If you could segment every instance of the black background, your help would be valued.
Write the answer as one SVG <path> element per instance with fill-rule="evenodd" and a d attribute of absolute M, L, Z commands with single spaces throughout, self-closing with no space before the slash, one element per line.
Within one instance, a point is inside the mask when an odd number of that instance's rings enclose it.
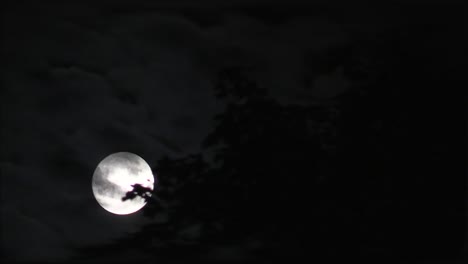
<path fill-rule="evenodd" d="M 1 93 L 2 116 L 1 157 L 2 179 L 2 258 L 7 261 L 163 261 L 168 260 L 232 262 L 267 260 L 352 260 L 397 263 L 454 263 L 466 259 L 466 107 L 467 67 L 466 10 L 463 4 L 443 2 L 424 3 L 388 2 L 382 4 L 329 2 L 272 4 L 192 2 L 109 1 L 72 3 L 11 1 L 4 4 L 2 31 L 3 83 Z M 156 189 L 150 202 L 142 211 L 127 217 L 110 215 L 99 207 L 92 196 L 90 182 L 94 168 L 106 155 L 125 150 L 143 156 L 157 175 Z"/>

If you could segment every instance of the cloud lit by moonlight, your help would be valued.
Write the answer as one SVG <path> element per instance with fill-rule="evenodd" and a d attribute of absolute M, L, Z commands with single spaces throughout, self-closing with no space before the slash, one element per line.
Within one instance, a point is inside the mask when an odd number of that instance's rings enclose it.
<path fill-rule="evenodd" d="M 133 213 L 143 208 L 146 203 L 144 199 L 138 196 L 132 199 L 122 200 L 126 193 L 133 190 L 132 185 L 139 184 L 144 187 L 149 188 L 153 191 L 154 183 L 154 177 L 150 167 L 141 157 L 135 154 L 127 152 L 118 152 L 108 156 L 100 162 L 94 172 L 92 180 L 92 187 L 93 193 L 98 203 L 106 210 L 112 213 L 120 215 L 125 215 Z"/>

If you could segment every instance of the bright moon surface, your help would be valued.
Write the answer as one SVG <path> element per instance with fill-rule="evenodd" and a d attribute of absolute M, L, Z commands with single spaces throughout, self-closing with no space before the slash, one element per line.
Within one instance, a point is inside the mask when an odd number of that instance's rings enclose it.
<path fill-rule="evenodd" d="M 127 152 L 118 152 L 108 156 L 100 162 L 94 172 L 92 180 L 92 187 L 93 193 L 98 203 L 106 210 L 112 213 L 120 215 L 125 215 L 133 213 L 143 208 L 146 203 L 142 197 L 136 196 L 135 198 L 122 201 L 122 199 L 127 193 L 133 189 L 132 185 L 139 184 L 152 190 L 154 186 L 154 177 L 150 167 L 141 157 L 135 154 Z"/>

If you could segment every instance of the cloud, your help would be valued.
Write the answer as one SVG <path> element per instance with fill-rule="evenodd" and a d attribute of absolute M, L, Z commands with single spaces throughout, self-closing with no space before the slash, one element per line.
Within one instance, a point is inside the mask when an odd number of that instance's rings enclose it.
<path fill-rule="evenodd" d="M 11 260 L 21 261 L 28 260 L 57 260 L 64 259 L 68 252 L 63 248 L 67 243 L 60 232 L 51 228 L 50 226 L 32 217 L 23 214 L 17 209 L 2 207 L 1 211 L 2 215 L 7 215 L 8 218 L 2 217 L 2 235 L 9 238 L 7 241 L 2 241 L 2 249 L 7 252 Z M 43 247 L 45 243 L 48 247 Z"/>
<path fill-rule="evenodd" d="M 346 90 L 347 84 L 346 78 L 339 69 L 315 79 L 313 89 L 305 89 L 305 54 L 316 53 L 347 41 L 347 35 L 339 26 L 326 20 L 294 19 L 284 24 L 272 25 L 250 17 L 238 15 L 229 16 L 218 25 L 200 26 L 180 16 L 153 13 L 100 16 L 93 10 L 78 7 L 62 13 L 59 8 L 35 14 L 15 10 L 6 16 L 5 47 L 7 68 L 4 74 L 4 90 L 0 100 L 7 114 L 1 117 L 3 135 L 1 139 L 2 199 L 2 229 L 9 229 L 0 234 L 2 246 L 6 245 L 8 258 L 36 260 L 67 256 L 71 248 L 105 242 L 138 229 L 145 221 L 140 214 L 119 218 L 102 210 L 92 196 L 91 178 L 97 164 L 110 153 L 124 151 L 134 152 L 144 158 L 157 174 L 156 161 L 165 154 L 176 157 L 200 151 L 200 144 L 212 127 L 213 116 L 223 110 L 223 104 L 216 100 L 212 90 L 214 74 L 220 68 L 231 65 L 249 65 L 254 69 L 250 72 L 282 103 L 301 103 L 300 99 L 307 96 L 331 97 Z M 237 249 L 222 249 L 217 255 L 234 255 Z M 25 23 L 31 14 L 36 23 Z"/>
<path fill-rule="evenodd" d="M 14 30 L 7 31 L 6 43 L 8 67 L 1 102 L 8 113 L 1 118 L 3 132 L 1 156 L 2 182 L 2 229 L 9 229 L 0 233 L 2 246 L 7 246 L 6 257 L 17 260 L 46 260 L 65 257 L 70 254 L 70 248 L 102 243 L 136 230 L 146 220 L 139 214 L 118 218 L 102 210 L 92 196 L 91 179 L 95 167 L 108 154 L 120 151 L 136 152 L 152 165 L 164 154 L 173 155 L 196 151 L 211 122 L 211 114 L 217 106 L 205 73 L 200 74 L 195 62 L 185 52 L 183 46 L 177 47 L 163 41 L 171 31 L 175 38 L 192 33 L 190 27 L 183 33 L 176 31 L 188 25 L 173 18 L 161 18 L 153 22 L 157 26 L 145 35 L 133 34 L 144 27 L 145 21 L 106 25 L 97 24 L 93 31 L 60 16 L 39 16 L 39 23 L 28 25 L 21 22 L 25 18 L 13 13 L 5 18 Z M 180 130 L 181 123 L 176 120 L 198 120 Z"/>
<path fill-rule="evenodd" d="M 313 58 L 330 51 L 333 47 L 340 47 L 349 43 L 349 32 L 339 24 L 323 18 L 293 18 L 281 24 L 271 24 L 246 16 L 232 16 L 226 18 L 225 23 L 208 29 L 206 34 L 215 39 L 223 57 L 223 63 L 234 65 L 248 65 L 251 69 L 250 73 L 256 78 L 263 87 L 267 87 L 271 95 L 282 104 L 299 104 L 310 103 L 310 98 L 316 97 L 320 99 L 323 90 L 330 90 L 329 95 L 333 94 L 337 95 L 345 91 L 342 86 L 329 85 L 323 82 L 316 82 L 315 89 L 310 89 L 306 79 L 327 78 L 308 70 L 309 65 L 314 63 Z M 315 64 L 321 64 L 318 60 Z"/>

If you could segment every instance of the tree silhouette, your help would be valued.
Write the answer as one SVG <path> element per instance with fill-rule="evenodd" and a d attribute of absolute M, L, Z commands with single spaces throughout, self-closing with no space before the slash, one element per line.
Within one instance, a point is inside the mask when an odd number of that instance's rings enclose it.
<path fill-rule="evenodd" d="M 378 257 L 387 259 L 405 257 L 413 250 L 415 256 L 436 247 L 428 242 L 430 234 L 449 240 L 444 232 L 425 233 L 429 227 L 419 213 L 442 207 L 430 194 L 435 188 L 447 188 L 447 184 L 438 186 L 441 177 L 432 177 L 436 171 L 440 176 L 447 170 L 455 173 L 455 166 L 445 169 L 443 164 L 455 164 L 450 160 L 448 145 L 438 138 L 449 140 L 452 132 L 444 127 L 454 127 L 429 106 L 439 94 L 429 88 L 422 93 L 410 89 L 414 86 L 422 85 L 427 88 L 434 82 L 442 85 L 451 75 L 455 81 L 457 77 L 449 71 L 442 71 L 432 75 L 437 66 L 447 63 L 444 57 L 424 56 L 430 53 L 430 46 L 422 48 L 416 44 L 410 45 L 404 41 L 414 35 L 410 43 L 418 43 L 419 28 L 397 29 L 372 39 L 359 42 L 345 51 L 350 54 L 335 59 L 335 67 L 342 66 L 347 77 L 353 81 L 353 87 L 330 105 L 282 105 L 249 77 L 249 69 L 240 67 L 227 68 L 219 72 L 214 94 L 227 105 L 222 114 L 215 117 L 216 124 L 213 131 L 204 139 L 202 152 L 179 159 L 164 158 L 158 161 L 159 182 L 151 196 L 145 195 L 148 190 L 137 187 L 126 195 L 128 199 L 140 195 L 149 201 L 143 212 L 154 220 L 139 232 L 114 243 L 128 246 L 135 245 L 158 258 L 192 257 L 209 259 L 220 254 L 218 249 L 225 248 L 225 259 L 234 258 L 226 252 L 235 252 L 236 257 L 272 259 L 307 256 L 312 258 L 358 256 L 362 258 Z M 440 252 L 454 252 L 453 244 L 447 243 Z M 430 126 L 434 119 L 445 126 Z M 425 164 L 430 161 L 438 161 L 430 166 Z M 425 241 L 418 240 L 417 236 L 426 237 Z M 426 203 L 422 199 L 430 199 L 432 203 Z M 447 210 L 447 214 L 454 214 L 454 210 Z M 437 139 L 439 144 L 430 143 Z"/>
<path fill-rule="evenodd" d="M 203 143 L 203 150 L 213 153 L 213 161 L 206 161 L 201 153 L 174 160 L 166 157 L 158 161 L 158 184 L 150 196 L 149 189 L 137 185 L 121 199 L 125 200 L 139 196 L 145 198 L 148 203 L 143 210 L 146 216 L 153 217 L 154 222 L 146 226 L 140 232 L 117 243 L 129 243 L 138 240 L 139 244 L 154 245 L 149 242 L 155 239 L 161 241 L 155 246 L 149 246 L 148 251 L 159 257 L 172 254 L 170 248 L 179 248 L 186 244 L 189 251 L 201 245 L 210 246 L 233 245 L 244 248 L 249 248 L 247 255 L 251 256 L 270 248 L 278 248 L 285 256 L 294 251 L 305 253 L 306 249 L 300 249 L 300 244 L 311 237 L 310 224 L 315 225 L 314 215 L 317 214 L 316 205 L 319 190 L 318 185 L 320 177 L 319 163 L 327 154 L 322 145 L 326 141 L 323 128 L 330 125 L 331 111 L 315 106 L 282 105 L 268 95 L 265 89 L 260 87 L 247 76 L 248 69 L 234 67 L 224 69 L 219 73 L 215 93 L 218 98 L 225 101 L 226 107 L 223 113 L 215 117 L 216 123 L 214 130 L 207 136 Z M 199 248 L 193 252 L 199 255 L 204 251 Z M 252 241 L 257 241 L 257 246 L 249 246 Z"/>

